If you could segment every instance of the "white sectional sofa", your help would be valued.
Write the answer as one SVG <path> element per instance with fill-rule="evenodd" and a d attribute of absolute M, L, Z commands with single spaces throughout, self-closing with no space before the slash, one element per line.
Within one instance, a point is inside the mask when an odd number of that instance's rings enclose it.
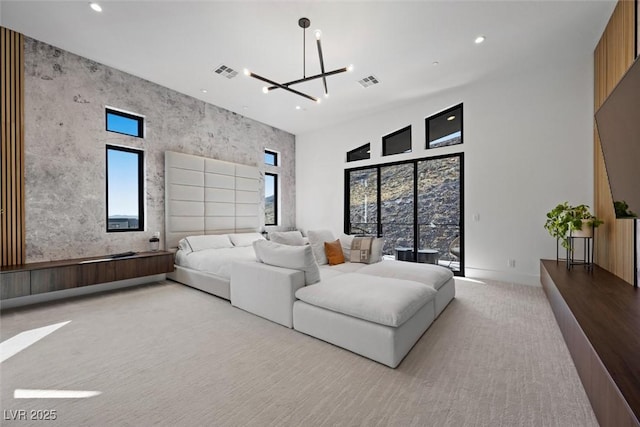
<path fill-rule="evenodd" d="M 323 265 L 319 267 L 320 281 L 313 284 L 305 284 L 306 273 L 300 269 L 280 267 L 257 262 L 234 262 L 231 270 L 230 297 L 232 305 L 306 334 L 331 343 L 394 368 L 399 364 L 417 341 L 455 296 L 455 283 L 450 269 L 429 264 L 418 264 L 393 260 L 384 260 L 373 264 L 355 263 L 349 262 L 333 266 Z"/>

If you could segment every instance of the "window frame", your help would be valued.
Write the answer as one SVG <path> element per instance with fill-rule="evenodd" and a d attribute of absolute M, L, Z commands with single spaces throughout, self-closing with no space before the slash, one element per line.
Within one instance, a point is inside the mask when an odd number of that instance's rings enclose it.
<path fill-rule="evenodd" d="M 382 137 L 382 155 L 383 157 L 402 154 L 407 154 L 413 152 L 412 129 L 412 125 L 407 125 L 409 126 L 404 127 Z M 388 139 L 398 135 L 408 131 L 409 135 L 409 140 L 410 144 L 409 151 L 407 152 L 395 153 L 391 153 L 387 154 L 385 144 Z"/>
<path fill-rule="evenodd" d="M 143 139 L 145 138 L 145 117 L 134 113 L 128 112 L 111 107 L 106 106 L 105 109 L 105 131 Z M 121 117 L 137 121 L 137 126 L 138 134 L 134 135 L 109 129 L 109 114 L 115 115 Z"/>
<path fill-rule="evenodd" d="M 145 208 L 144 204 L 145 200 L 144 179 L 144 151 L 142 150 L 126 147 L 107 144 L 105 152 L 105 179 L 106 185 L 105 189 L 106 209 L 106 233 L 119 232 L 128 232 L 145 231 L 145 223 L 144 216 Z M 138 228 L 113 229 L 109 229 L 109 150 L 120 151 L 135 154 L 137 155 L 138 177 Z"/>
<path fill-rule="evenodd" d="M 352 162 L 364 160 L 369 160 L 371 157 L 370 148 L 371 150 L 371 145 L 370 143 L 366 143 L 352 150 L 346 152 L 346 161 L 347 163 Z M 365 153 L 369 156 L 364 158 L 358 159 L 350 159 L 350 155 L 356 152 L 358 152 L 366 148 L 368 149 L 367 153 Z"/>
<path fill-rule="evenodd" d="M 266 211 L 266 176 L 272 176 L 274 180 L 274 195 L 273 193 L 274 201 L 274 223 L 267 223 L 265 214 L 265 226 L 277 226 L 278 224 L 279 197 L 278 184 L 278 174 L 273 172 L 265 172 L 265 192 L 264 196 L 265 204 L 265 213 Z"/>
<path fill-rule="evenodd" d="M 458 104 L 441 111 L 430 116 L 425 119 L 425 149 L 431 149 L 442 148 L 456 145 L 460 145 L 464 143 L 464 113 L 463 102 Z M 447 115 L 454 111 L 460 109 L 460 142 L 456 144 L 445 145 L 441 146 L 432 147 L 429 139 L 430 121 L 436 118 Z"/>
<path fill-rule="evenodd" d="M 279 165 L 279 153 L 275 151 L 266 149 L 264 151 L 265 156 L 267 154 L 272 155 L 274 159 L 274 163 L 273 164 L 269 163 L 266 162 L 266 158 L 264 162 L 266 166 L 278 167 Z"/>

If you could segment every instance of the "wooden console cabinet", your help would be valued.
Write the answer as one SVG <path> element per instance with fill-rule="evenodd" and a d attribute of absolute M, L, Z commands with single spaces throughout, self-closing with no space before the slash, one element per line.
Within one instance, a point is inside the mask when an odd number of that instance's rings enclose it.
<path fill-rule="evenodd" d="M 171 272 L 174 270 L 174 253 L 165 251 L 141 252 L 131 256 L 122 258 L 96 257 L 26 264 L 8 267 L 0 268 L 1 286 L 0 300 L 86 286 Z"/>

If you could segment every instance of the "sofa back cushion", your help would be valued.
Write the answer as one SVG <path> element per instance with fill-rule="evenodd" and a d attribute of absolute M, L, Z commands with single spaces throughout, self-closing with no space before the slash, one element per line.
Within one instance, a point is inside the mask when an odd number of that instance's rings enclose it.
<path fill-rule="evenodd" d="M 312 251 L 311 247 L 307 245 L 303 246 L 297 246 L 285 245 L 265 240 L 258 240 L 253 242 L 253 247 L 255 251 L 257 260 L 262 263 L 280 267 L 303 271 L 305 278 L 305 284 L 310 285 L 320 281 L 320 272 Z"/>
<path fill-rule="evenodd" d="M 275 231 L 269 233 L 269 239 L 273 242 L 281 244 L 296 246 L 302 246 L 306 244 L 305 240 L 300 231 L 291 231 L 279 232 Z"/>
<path fill-rule="evenodd" d="M 326 242 L 332 242 L 336 240 L 331 231 L 327 230 L 309 230 L 307 234 L 308 235 L 309 243 L 311 247 L 316 260 L 319 265 L 324 265 L 328 263 L 325 251 L 324 244 Z"/>

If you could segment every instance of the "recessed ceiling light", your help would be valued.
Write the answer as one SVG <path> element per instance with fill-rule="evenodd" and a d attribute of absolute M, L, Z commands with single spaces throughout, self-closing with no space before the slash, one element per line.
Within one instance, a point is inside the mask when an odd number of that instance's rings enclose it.
<path fill-rule="evenodd" d="M 207 90 L 205 89 L 201 89 L 202 94 L 203 93 L 207 93 Z"/>
<path fill-rule="evenodd" d="M 479 44 L 483 43 L 486 39 L 486 37 L 482 35 L 478 36 L 475 40 L 475 43 L 478 44 Z"/>
<path fill-rule="evenodd" d="M 248 106 L 244 105 L 242 107 L 243 110 L 247 110 L 250 108 Z"/>
<path fill-rule="evenodd" d="M 295 108 L 296 110 L 300 110 L 301 108 L 298 104 Z"/>
<path fill-rule="evenodd" d="M 102 7 L 97 3 L 94 2 L 89 4 L 92 9 L 93 10 L 97 12 L 102 12 Z"/>
<path fill-rule="evenodd" d="M 448 117 L 447 120 L 450 121 L 454 120 L 455 119 L 455 115 L 452 115 Z"/>
<path fill-rule="evenodd" d="M 439 65 L 439 62 L 438 61 L 434 61 L 433 60 L 432 65 L 435 66 Z"/>

